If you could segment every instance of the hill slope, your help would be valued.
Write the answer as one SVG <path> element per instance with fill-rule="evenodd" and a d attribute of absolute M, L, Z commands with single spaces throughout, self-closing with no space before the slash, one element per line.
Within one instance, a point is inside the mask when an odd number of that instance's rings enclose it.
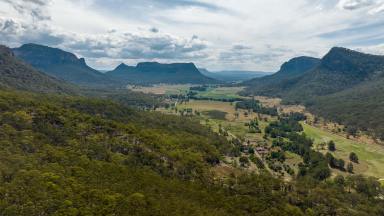
<path fill-rule="evenodd" d="M 121 64 L 112 71 L 106 73 L 107 76 L 112 78 L 121 80 L 131 84 L 156 84 L 160 83 L 179 84 L 191 83 L 192 84 L 199 84 L 218 83 L 218 81 L 214 79 L 207 77 L 200 73 L 200 72 L 193 63 L 184 63 L 162 64 L 155 62 L 145 62 L 139 63 L 136 67 L 128 66 L 124 64 Z"/>
<path fill-rule="evenodd" d="M 277 95 L 294 85 L 296 81 L 295 79 L 304 73 L 318 65 L 320 61 L 320 59 L 309 57 L 304 56 L 300 57 L 294 58 L 287 62 L 283 64 L 278 72 L 269 76 L 258 78 L 243 82 L 244 86 L 245 85 L 250 87 L 246 90 L 248 94 L 276 96 Z"/>
<path fill-rule="evenodd" d="M 93 69 L 86 64 L 83 58 L 78 58 L 73 54 L 59 49 L 41 45 L 35 44 L 25 44 L 18 48 L 13 49 L 15 55 L 31 65 L 36 68 L 48 74 L 75 84 L 87 86 L 109 86 L 116 85 L 117 82 L 109 78 L 102 73 Z"/>
<path fill-rule="evenodd" d="M 218 216 L 267 215 L 291 216 L 314 215 L 333 215 L 336 211 L 346 215 L 382 215 L 383 200 L 378 198 L 382 196 L 381 188 L 375 180 L 357 176 L 351 180 L 350 193 L 346 184 L 334 181 L 321 182 L 309 179 L 298 179 L 298 182 L 286 183 L 263 172 L 259 174 L 232 174 L 223 179 L 212 176 L 212 168 L 218 164 L 224 155 L 228 155 L 235 150 L 233 145 L 225 138 L 200 125 L 199 120 L 150 112 L 140 112 L 110 101 L 76 97 L 60 97 L 0 91 L 1 112 L 0 113 L 0 200 L 0 212 L 4 215 L 159 215 L 214 215 Z"/>
<path fill-rule="evenodd" d="M 324 95 L 335 93 L 355 86 L 363 82 L 370 82 L 384 75 L 384 57 L 366 54 L 343 48 L 332 48 L 328 54 L 324 56 L 319 65 L 306 73 L 301 77 L 297 79 L 297 83 L 289 90 L 288 95 L 293 98 L 306 97 Z"/>
<path fill-rule="evenodd" d="M 73 93 L 74 89 L 73 87 L 60 80 L 56 79 L 38 71 L 35 69 L 16 58 L 13 53 L 9 48 L 0 45 L 0 88 L 1 88 L 30 91 L 46 93 Z"/>
<path fill-rule="evenodd" d="M 282 97 L 286 103 L 301 103 L 305 105 L 312 111 L 328 119 L 347 125 L 352 130 L 359 129 L 364 131 L 368 131 L 372 134 L 382 139 L 384 138 L 384 119 L 382 115 L 384 112 L 384 107 L 382 102 L 384 97 L 384 56 L 366 54 L 343 48 L 336 47 L 331 49 L 329 53 L 325 55 L 317 66 L 297 76 L 292 76 L 273 80 L 271 85 L 254 85 L 262 80 L 261 79 L 256 82 L 248 83 L 248 87 L 244 94 L 256 94 Z"/>

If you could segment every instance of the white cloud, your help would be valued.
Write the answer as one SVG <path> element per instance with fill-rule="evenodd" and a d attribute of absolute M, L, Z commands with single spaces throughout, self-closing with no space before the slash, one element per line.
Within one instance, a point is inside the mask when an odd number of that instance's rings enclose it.
<path fill-rule="evenodd" d="M 384 11 L 384 3 L 381 4 L 374 8 L 369 11 L 369 14 L 374 15 L 379 13 L 383 13 Z"/>
<path fill-rule="evenodd" d="M 301 55 L 313 55 L 318 58 L 332 47 L 345 45 L 351 48 L 363 48 L 381 44 L 379 35 L 384 24 L 384 0 L 297 0 L 293 1 L 279 0 L 245 0 L 240 2 L 235 0 L 77 0 L 0 0 L 0 42 L 10 46 L 20 45 L 20 43 L 33 42 L 59 47 L 85 57 L 92 66 L 108 67 L 121 61 L 133 64 L 139 61 L 156 60 L 166 62 L 181 61 L 196 62 L 198 66 L 216 70 L 227 69 L 265 70 L 270 71 L 277 70 L 281 64 L 290 58 Z"/>

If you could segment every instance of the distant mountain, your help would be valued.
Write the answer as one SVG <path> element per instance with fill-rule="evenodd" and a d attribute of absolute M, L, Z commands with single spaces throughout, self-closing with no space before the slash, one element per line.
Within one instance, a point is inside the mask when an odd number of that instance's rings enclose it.
<path fill-rule="evenodd" d="M 272 96 L 282 97 L 286 103 L 301 103 L 305 105 L 312 111 L 326 118 L 346 125 L 350 128 L 356 128 L 362 130 L 366 130 L 379 137 L 384 140 L 384 56 L 372 55 L 350 50 L 345 48 L 335 47 L 330 50 L 314 67 L 295 75 L 283 76 L 272 75 L 266 80 L 263 78 L 243 83 L 248 86 L 244 93 L 248 94 Z M 263 82 L 268 82 L 268 84 L 263 84 Z"/>
<path fill-rule="evenodd" d="M 331 49 L 329 53 L 324 56 L 319 65 L 298 78 L 296 83 L 291 87 L 287 93 L 292 97 L 298 98 L 301 97 L 306 97 L 316 95 L 325 95 L 338 92 L 355 86 L 363 82 L 368 82 L 374 80 L 383 75 L 384 63 L 384 57 L 366 54 L 343 48 L 336 47 Z"/>
<path fill-rule="evenodd" d="M 75 91 L 73 86 L 67 84 L 63 81 L 49 76 L 43 73 L 38 71 L 29 65 L 21 61 L 15 57 L 11 49 L 7 47 L 0 45 L 0 89 L 9 89 L 29 91 L 45 93 L 74 93 Z"/>
<path fill-rule="evenodd" d="M 279 71 L 271 75 L 253 79 L 242 83 L 245 85 L 250 87 L 247 90 L 248 93 L 253 94 L 265 95 L 274 96 L 280 96 L 280 93 L 285 91 L 288 88 L 295 83 L 295 79 L 303 74 L 309 70 L 315 67 L 320 63 L 320 59 L 315 58 L 311 57 L 301 56 L 303 57 L 297 57 L 290 60 L 282 65 Z"/>
<path fill-rule="evenodd" d="M 273 74 L 268 72 L 250 71 L 219 71 L 211 72 L 206 69 L 199 69 L 200 72 L 204 75 L 221 81 L 228 82 L 239 82 L 252 79 L 254 78 L 261 77 Z"/>
<path fill-rule="evenodd" d="M 18 48 L 12 49 L 15 55 L 31 65 L 36 68 L 48 74 L 67 81 L 75 84 L 87 86 L 109 86 L 118 84 L 118 82 L 109 78 L 104 74 L 98 71 L 93 69 L 86 64 L 84 58 L 78 58 L 73 54 L 59 49 L 41 45 L 35 44 L 25 44 Z"/>
<path fill-rule="evenodd" d="M 125 82 L 133 84 L 156 84 L 160 83 L 179 84 L 191 83 L 192 84 L 201 84 L 218 83 L 218 81 L 212 78 L 207 77 L 200 72 L 193 63 L 184 63 L 162 64 L 155 62 L 144 62 L 142 63 L 138 63 L 136 67 L 123 64 L 121 64 L 112 71 L 106 73 L 107 76 L 113 79 L 118 79 Z"/>

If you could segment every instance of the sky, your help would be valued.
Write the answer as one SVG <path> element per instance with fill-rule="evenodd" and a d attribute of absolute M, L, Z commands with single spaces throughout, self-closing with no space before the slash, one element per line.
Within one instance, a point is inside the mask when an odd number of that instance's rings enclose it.
<path fill-rule="evenodd" d="M 36 43 L 59 48 L 75 53 L 79 57 L 84 57 L 89 65 L 95 68 L 106 70 L 111 69 L 123 62 L 132 66 L 143 61 L 157 61 L 162 63 L 181 62 L 194 62 L 198 67 L 213 70 L 248 70 L 274 72 L 278 70 L 281 64 L 293 57 L 304 56 L 322 57 L 335 45 L 374 54 L 384 54 L 384 0 L 0 0 L 0 43 L 14 48 L 26 43 Z"/>

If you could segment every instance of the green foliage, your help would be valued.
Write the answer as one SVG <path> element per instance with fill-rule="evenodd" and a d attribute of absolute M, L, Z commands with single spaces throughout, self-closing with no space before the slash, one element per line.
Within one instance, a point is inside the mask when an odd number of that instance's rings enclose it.
<path fill-rule="evenodd" d="M 336 147 L 335 142 L 331 140 L 331 141 L 328 142 L 327 147 L 328 145 L 328 150 L 331 151 L 336 151 Z"/>
<path fill-rule="evenodd" d="M 293 132 L 299 132 L 303 131 L 303 127 L 302 126 L 297 119 L 295 115 L 291 115 L 287 116 L 279 117 L 279 120 L 271 123 L 265 128 L 265 133 L 270 135 L 273 138 L 283 137 L 287 137 Z"/>
<path fill-rule="evenodd" d="M 227 112 L 225 112 L 218 110 L 211 110 L 207 111 L 203 111 L 202 113 L 212 119 L 222 120 L 226 120 L 226 118 Z"/>
<path fill-rule="evenodd" d="M 304 162 L 299 165 L 299 170 L 298 177 L 310 176 L 317 180 L 324 180 L 330 176 L 331 172 L 328 166 L 327 158 L 322 154 L 315 151 L 311 148 L 313 144 L 313 140 L 307 137 L 304 133 L 300 133 L 303 129 L 301 125 L 298 121 L 302 120 L 302 116 L 294 115 L 279 118 L 279 121 L 273 122 L 266 127 L 265 132 L 272 138 L 278 138 L 273 140 L 272 147 L 279 147 L 285 151 L 290 151 L 301 156 Z"/>
<path fill-rule="evenodd" d="M 0 89 L 8 89 L 30 91 L 35 92 L 46 93 L 50 93 L 71 94 L 76 93 L 77 89 L 73 86 L 64 83 L 59 80 L 44 74 L 38 71 L 29 65 L 17 59 L 9 48 L 0 45 Z"/>
<path fill-rule="evenodd" d="M 246 100 L 240 101 L 236 103 L 236 109 L 240 109 L 251 110 L 254 112 L 273 116 L 277 116 L 278 114 L 277 109 L 275 108 L 265 107 L 261 105 L 260 101 L 251 99 L 253 100 Z"/>
<path fill-rule="evenodd" d="M 347 126 L 346 131 L 348 134 L 353 136 L 357 135 L 359 130 L 375 136 L 380 139 L 384 139 L 384 107 L 381 100 L 384 96 L 384 80 L 383 76 L 384 60 L 383 56 L 370 55 L 342 48 L 333 48 L 321 61 L 315 64 L 300 73 L 285 73 L 283 71 L 267 77 L 253 80 L 245 83 L 248 87 L 243 94 L 248 95 L 261 95 L 277 97 L 282 97 L 284 103 L 298 103 L 303 104 L 313 113 L 328 119 Z"/>
<path fill-rule="evenodd" d="M 240 165 L 244 167 L 249 165 L 249 161 L 248 157 L 244 156 L 241 156 L 239 159 Z"/>
<path fill-rule="evenodd" d="M 355 163 L 359 163 L 359 160 L 357 154 L 353 152 L 351 152 L 349 156 L 350 161 L 354 162 Z"/>
<path fill-rule="evenodd" d="M 347 166 L 347 170 L 349 173 L 353 173 L 353 165 L 350 161 Z"/>
<path fill-rule="evenodd" d="M 24 93 L 0 92 L 1 111 L 0 116 L 0 209 L 1 215 L 233 215 L 303 215 L 308 212 L 318 215 L 332 215 L 335 209 L 348 213 L 376 215 L 382 215 L 383 200 L 377 199 L 382 193 L 382 188 L 376 184 L 375 180 L 362 177 L 352 179 L 350 186 L 355 190 L 350 194 L 339 187 L 335 189 L 328 185 L 303 178 L 296 183 L 288 184 L 266 173 L 231 175 L 219 182 L 212 175 L 211 168 L 220 162 L 220 158 L 234 151 L 233 145 L 193 120 L 176 116 L 169 116 L 151 112 L 141 112 L 108 100 L 72 97 L 47 96 Z M 311 156 L 313 164 L 315 157 Z"/>
<path fill-rule="evenodd" d="M 246 123 L 246 126 L 248 126 L 250 134 L 251 133 L 261 133 L 261 129 L 259 128 L 259 124 L 257 119 L 253 119 L 255 120 L 252 120 L 248 123 Z"/>

